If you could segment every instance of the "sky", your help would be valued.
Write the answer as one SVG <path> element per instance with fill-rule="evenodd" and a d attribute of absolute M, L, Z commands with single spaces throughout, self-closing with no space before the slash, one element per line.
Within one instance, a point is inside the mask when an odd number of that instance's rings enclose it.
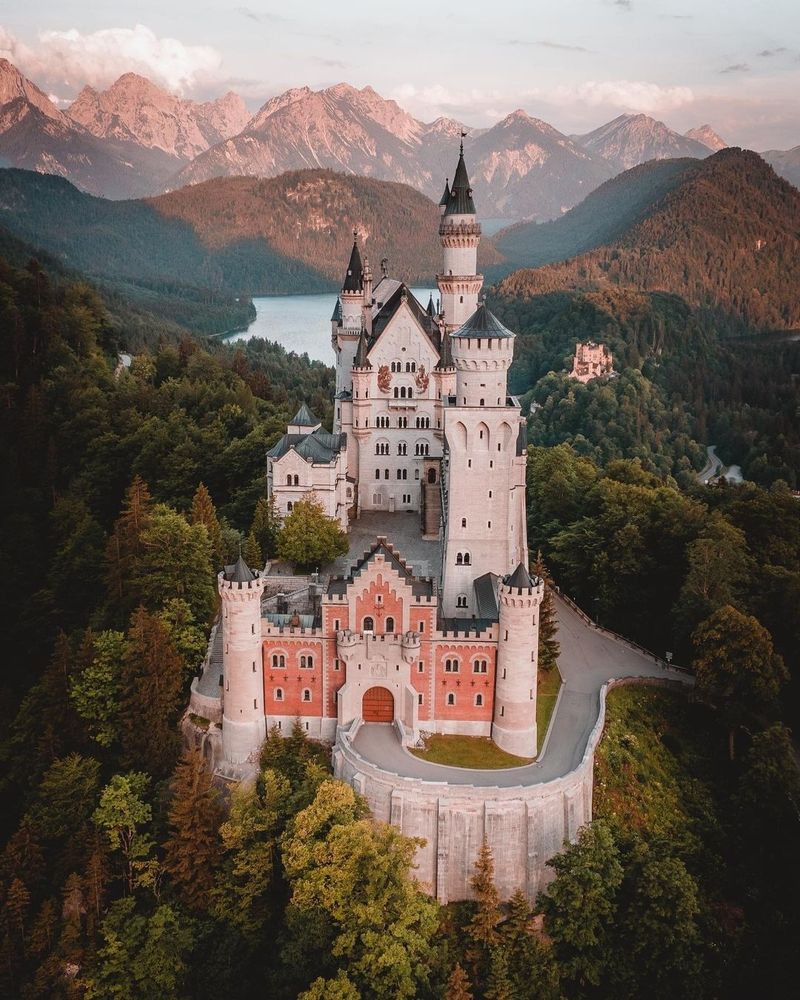
<path fill-rule="evenodd" d="M 255 109 L 270 97 L 292 87 L 322 88 L 342 81 L 376 90 L 427 122 L 443 114 L 475 127 L 490 125 L 519 107 L 568 134 L 585 132 L 623 113 L 644 112 L 681 131 L 709 122 L 728 143 L 758 149 L 787 148 L 800 144 L 800 0 L 503 0 L 440 2 L 436 0 L 366 0 L 224 3 L 207 0 L 32 0 L 0 0 L 0 53 L 64 105 L 86 84 L 104 88 L 125 71 L 135 71 L 186 97 L 208 99 L 233 88 Z"/>

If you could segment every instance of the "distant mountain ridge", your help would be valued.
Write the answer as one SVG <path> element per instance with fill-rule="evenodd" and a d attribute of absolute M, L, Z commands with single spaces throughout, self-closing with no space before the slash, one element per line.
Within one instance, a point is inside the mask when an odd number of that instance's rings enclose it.
<path fill-rule="evenodd" d="M 705 143 L 694 138 L 681 135 L 661 122 L 643 114 L 624 114 L 588 133 L 571 137 L 591 154 L 599 156 L 610 163 L 615 173 L 626 170 L 649 160 L 685 157 L 703 158 L 709 155 L 710 147 Z"/>
<path fill-rule="evenodd" d="M 618 289 L 673 293 L 694 308 L 706 310 L 725 318 L 730 330 L 738 324 L 751 330 L 783 330 L 800 328 L 800 300 L 795 293 L 800 284 L 800 192 L 778 176 L 759 155 L 732 146 L 688 167 L 669 182 L 667 192 L 646 207 L 643 216 L 606 243 L 563 262 L 517 271 L 502 281 L 497 290 L 501 298 L 525 298 L 557 292 L 593 292 Z M 611 186 L 625 183 L 625 174 L 608 185 L 605 194 L 596 193 L 594 198 L 606 197 Z"/>

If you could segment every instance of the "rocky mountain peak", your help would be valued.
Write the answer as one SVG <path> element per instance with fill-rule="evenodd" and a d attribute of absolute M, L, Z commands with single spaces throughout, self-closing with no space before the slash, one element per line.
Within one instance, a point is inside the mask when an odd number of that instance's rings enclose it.
<path fill-rule="evenodd" d="M 38 87 L 25 77 L 11 62 L 4 58 L 0 58 L 0 106 L 21 100 L 34 107 L 48 117 L 59 121 L 63 121 L 63 115 L 48 97 Z"/>
<path fill-rule="evenodd" d="M 691 129 L 685 133 L 686 137 L 700 142 L 711 150 L 715 152 L 727 147 L 728 144 L 721 138 L 709 124 L 705 124 Z"/>

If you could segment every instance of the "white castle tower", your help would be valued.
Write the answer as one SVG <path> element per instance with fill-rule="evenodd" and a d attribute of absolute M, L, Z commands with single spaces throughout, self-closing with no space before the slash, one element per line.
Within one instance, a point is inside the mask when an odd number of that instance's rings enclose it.
<path fill-rule="evenodd" d="M 523 757 L 534 757 L 537 753 L 536 699 L 537 693 L 539 609 L 543 596 L 543 582 L 532 579 L 521 561 L 512 575 L 504 577 L 500 585 L 498 599 L 499 611 L 497 665 L 494 710 L 491 735 L 497 745 L 508 752 Z"/>
<path fill-rule="evenodd" d="M 367 282 L 369 286 L 369 297 L 365 291 L 365 272 L 358 243 L 358 231 L 353 230 L 354 241 L 340 296 L 331 319 L 332 327 L 332 344 L 337 357 L 336 369 L 337 373 L 336 393 L 349 392 L 352 388 L 350 374 L 361 331 L 364 326 L 364 315 L 371 303 L 371 274 L 367 265 Z M 335 432 L 341 428 L 335 427 Z"/>
<path fill-rule="evenodd" d="M 449 337 L 453 363 L 456 371 L 455 392 L 444 411 L 444 429 L 447 448 L 446 471 L 446 510 L 443 561 L 443 610 L 446 617 L 481 617 L 473 589 L 474 580 L 488 573 L 504 577 L 517 563 L 528 564 L 525 500 L 526 441 L 524 423 L 517 400 L 507 398 L 507 375 L 513 356 L 514 335 L 482 303 L 469 319 Z"/>
<path fill-rule="evenodd" d="M 218 589 L 222 600 L 221 623 L 223 634 L 223 751 L 225 759 L 232 763 L 244 763 L 258 752 L 266 734 L 266 722 L 263 699 L 262 643 L 261 630 L 261 601 L 263 590 L 263 579 L 259 571 L 251 571 L 241 556 L 235 564 L 227 567 L 218 577 Z"/>
<path fill-rule="evenodd" d="M 462 140 L 458 163 L 452 187 L 447 184 L 440 205 L 442 214 L 439 230 L 440 242 L 443 249 L 443 270 L 436 278 L 441 298 L 441 309 L 446 330 L 451 331 L 457 329 L 475 312 L 483 282 L 483 275 L 477 273 L 477 248 L 480 241 L 481 228 L 477 220 L 471 189 L 464 160 Z"/>

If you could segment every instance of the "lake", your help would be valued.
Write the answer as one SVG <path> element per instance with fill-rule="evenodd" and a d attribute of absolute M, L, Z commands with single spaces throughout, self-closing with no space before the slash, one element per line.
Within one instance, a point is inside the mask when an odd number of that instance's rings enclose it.
<path fill-rule="evenodd" d="M 247 329 L 225 339 L 227 343 L 258 337 L 278 343 L 287 350 L 300 354 L 306 353 L 310 358 L 333 366 L 334 356 L 330 339 L 331 335 L 330 318 L 335 306 L 337 296 L 334 292 L 321 294 L 257 297 L 252 300 L 256 310 L 256 318 Z M 429 288 L 412 288 L 413 292 L 423 307 L 427 306 L 430 294 L 434 293 L 434 302 L 438 297 L 438 290 Z"/>

